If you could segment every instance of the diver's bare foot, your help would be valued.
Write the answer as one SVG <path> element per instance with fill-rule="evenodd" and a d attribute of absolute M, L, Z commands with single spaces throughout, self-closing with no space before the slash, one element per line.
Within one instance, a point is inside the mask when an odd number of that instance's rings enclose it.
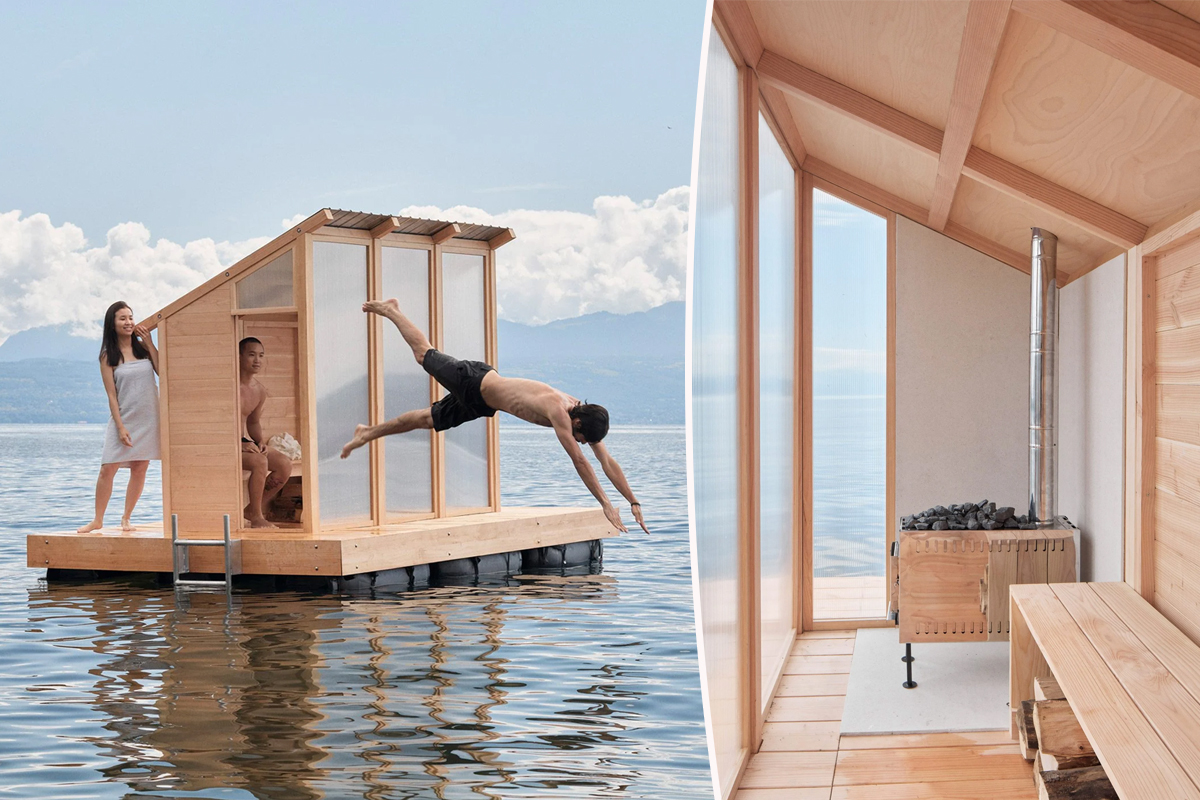
<path fill-rule="evenodd" d="M 356 426 L 353 439 L 344 446 L 341 453 L 341 458 L 345 459 L 355 450 L 367 443 L 365 436 L 371 426 L 361 424 Z"/>
<path fill-rule="evenodd" d="M 121 523 L 121 530 L 127 532 L 131 532 L 136 530 L 135 526 L 132 524 L 129 518 L 124 518 L 123 516 Z"/>
<path fill-rule="evenodd" d="M 249 518 L 248 520 L 250 528 L 259 529 L 276 529 L 276 526 L 261 516 L 257 518 Z"/>
<path fill-rule="evenodd" d="M 86 533 L 102 529 L 103 525 L 102 521 L 97 521 L 93 520 L 93 521 L 77 529 L 77 533 Z"/>
<path fill-rule="evenodd" d="M 368 301 L 363 304 L 362 309 L 365 312 L 373 313 L 390 318 L 392 314 L 399 312 L 399 305 L 397 299 L 393 298 L 385 301 Z"/>

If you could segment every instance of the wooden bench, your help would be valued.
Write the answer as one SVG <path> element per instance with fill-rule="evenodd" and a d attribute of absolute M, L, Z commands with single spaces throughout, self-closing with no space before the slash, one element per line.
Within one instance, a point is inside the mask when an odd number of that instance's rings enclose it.
<path fill-rule="evenodd" d="M 1018 709 L 1021 701 L 1034 698 L 1034 678 L 1051 676 L 1057 681 L 1119 796 L 1125 800 L 1200 799 L 1200 649 L 1125 583 L 1078 584 L 1012 585 L 1010 592 L 1010 708 Z"/>

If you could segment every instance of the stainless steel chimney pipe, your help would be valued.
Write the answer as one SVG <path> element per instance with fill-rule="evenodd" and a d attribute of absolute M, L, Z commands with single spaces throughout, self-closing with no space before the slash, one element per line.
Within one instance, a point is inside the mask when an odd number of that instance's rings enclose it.
<path fill-rule="evenodd" d="M 1057 517 L 1057 445 L 1058 389 L 1057 350 L 1059 328 L 1058 319 L 1058 291 L 1056 273 L 1057 238 L 1053 233 L 1032 227 L 1031 260 L 1032 273 L 1031 290 L 1030 380 L 1029 415 L 1029 484 L 1030 496 L 1029 517 L 1043 527 L 1053 525 Z"/>

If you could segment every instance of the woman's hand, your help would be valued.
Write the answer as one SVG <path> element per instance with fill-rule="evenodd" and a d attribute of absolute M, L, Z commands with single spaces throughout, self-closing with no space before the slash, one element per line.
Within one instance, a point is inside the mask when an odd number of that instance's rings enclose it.
<path fill-rule="evenodd" d="M 621 520 L 620 513 L 615 507 L 610 504 L 606 504 L 603 508 L 604 513 L 609 522 L 619 531 L 623 533 L 628 533 L 627 529 Z"/>
<path fill-rule="evenodd" d="M 123 425 L 118 428 L 118 435 L 122 444 L 127 447 L 132 447 L 133 444 L 131 435 Z"/>
<path fill-rule="evenodd" d="M 644 522 L 641 505 L 640 503 L 636 502 L 631 504 L 631 512 L 637 522 L 646 534 L 650 533 Z"/>
<path fill-rule="evenodd" d="M 241 444 L 242 452 L 257 454 L 266 454 L 266 445 L 252 442 L 247 442 L 243 441 Z"/>
<path fill-rule="evenodd" d="M 143 325 L 136 325 L 133 332 L 147 347 L 153 348 L 154 346 L 149 330 Z"/>

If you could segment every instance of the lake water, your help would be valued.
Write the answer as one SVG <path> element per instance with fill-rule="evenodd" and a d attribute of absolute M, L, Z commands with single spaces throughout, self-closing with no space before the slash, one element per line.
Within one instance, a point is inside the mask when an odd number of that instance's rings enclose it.
<path fill-rule="evenodd" d="M 370 598 L 292 593 L 240 594 L 227 609 L 223 595 L 198 594 L 177 602 L 173 590 L 120 582 L 47 586 L 42 571 L 25 568 L 25 533 L 74 527 L 89 518 L 104 426 L 0 426 L 0 678 L 0 798 L 561 798 L 711 798 L 692 611 L 682 426 L 614 428 L 607 442 L 643 503 L 652 537 L 638 533 L 605 542 L 603 573 L 471 587 L 442 587 Z M 505 424 L 501 429 L 502 497 L 506 505 L 594 505 L 549 431 Z M 161 519 L 161 476 L 154 465 L 135 522 Z M 120 474 L 107 520 L 118 521 L 126 473 Z"/>

